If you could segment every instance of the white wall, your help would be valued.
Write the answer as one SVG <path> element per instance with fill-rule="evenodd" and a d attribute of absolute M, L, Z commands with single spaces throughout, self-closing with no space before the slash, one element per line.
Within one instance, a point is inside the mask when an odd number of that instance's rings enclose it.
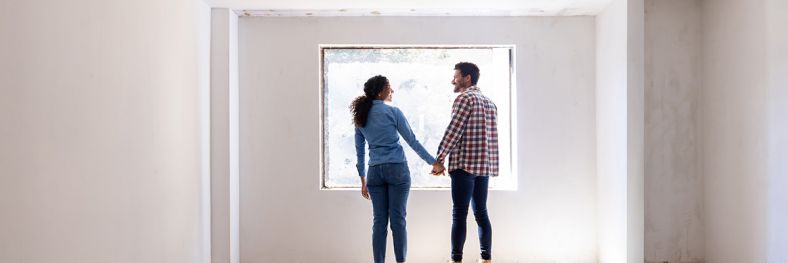
<path fill-rule="evenodd" d="M 302 262 L 328 260 L 334 262 L 367 262 L 371 257 L 371 205 L 355 191 L 319 191 L 318 72 L 318 44 L 340 43 L 387 44 L 517 44 L 517 90 L 519 134 L 519 190 L 515 192 L 491 192 L 489 204 L 494 233 L 494 257 L 501 262 L 537 262 L 542 261 L 597 262 L 595 152 L 595 30 L 593 17 L 532 18 L 388 17 L 309 18 L 276 18 L 244 17 L 239 21 L 241 106 L 241 262 Z M 409 262 L 438 262 L 448 259 L 451 210 L 449 191 L 416 191 L 411 193 L 409 204 Z M 470 226 L 466 248 L 467 260 L 478 258 L 478 243 L 475 232 Z M 446 76 L 446 89 L 450 88 L 450 76 Z M 393 252 L 390 248 L 387 255 L 393 259 Z"/>
<path fill-rule="evenodd" d="M 616 0 L 596 17 L 596 77 L 597 162 L 599 257 L 599 262 L 641 262 L 644 258 L 644 189 L 644 59 L 644 2 L 640 0 Z"/>
<path fill-rule="evenodd" d="M 626 1 L 615 1 L 605 11 L 596 17 L 596 110 L 597 162 L 597 188 L 599 255 L 599 262 L 626 262 L 626 244 L 627 168 L 626 164 L 627 156 L 627 123 L 626 118 L 627 104 L 626 100 L 627 92 L 627 32 Z"/>
<path fill-rule="evenodd" d="M 700 262 L 704 259 L 703 224 L 703 181 L 700 159 L 700 118 L 701 62 L 701 40 L 702 34 L 700 0 L 647 0 L 646 5 L 646 32 L 645 137 L 645 195 L 646 199 L 645 222 L 645 257 L 648 262 Z"/>
<path fill-rule="evenodd" d="M 788 158 L 788 115 L 788 31 L 785 30 L 785 26 L 788 22 L 788 2 L 781 0 L 769 0 L 766 5 L 767 15 L 767 53 L 769 72 L 769 122 L 769 189 L 768 258 L 768 262 L 788 262 L 788 235 L 788 162 L 784 161 Z"/>
<path fill-rule="evenodd" d="M 645 77 L 645 56 L 644 52 L 645 40 L 645 5 L 644 0 L 627 0 L 627 130 L 627 257 L 627 262 L 640 262 L 644 260 L 644 210 L 645 202 L 644 198 L 645 146 L 645 91 L 644 87 Z"/>
<path fill-rule="evenodd" d="M 130 1 L 53 1 L 2 1 L 0 7 L 0 146 L 0 262 L 202 262 L 205 256 L 205 200 L 200 191 L 205 182 L 201 168 L 201 128 L 206 127 L 200 114 L 207 79 L 198 77 L 206 68 L 197 65 L 207 57 L 205 42 L 207 6 L 196 0 L 156 1 L 152 0 Z"/>
<path fill-rule="evenodd" d="M 726 0 L 702 1 L 703 46 L 702 131 L 705 217 L 705 254 L 707 262 L 767 262 L 767 195 L 769 188 L 767 175 L 768 125 L 768 82 L 765 10 L 765 0 L 746 1 Z"/>
<path fill-rule="evenodd" d="M 238 118 L 238 41 L 237 31 L 238 17 L 235 11 L 224 8 L 213 8 L 211 12 L 211 69 L 210 76 L 211 86 L 210 107 L 211 129 L 210 133 L 211 155 L 210 164 L 211 172 L 211 186 L 210 190 L 211 204 L 211 263 L 239 263 L 239 187 L 238 152 Z"/>

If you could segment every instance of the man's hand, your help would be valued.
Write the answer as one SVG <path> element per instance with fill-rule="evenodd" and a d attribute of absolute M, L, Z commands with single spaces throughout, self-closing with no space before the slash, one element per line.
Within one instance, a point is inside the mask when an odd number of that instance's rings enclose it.
<path fill-rule="evenodd" d="M 437 162 L 437 161 L 433 164 L 432 165 L 433 167 L 431 173 L 432 175 L 437 176 L 444 175 L 445 173 L 445 169 L 444 165 L 440 162 Z"/>

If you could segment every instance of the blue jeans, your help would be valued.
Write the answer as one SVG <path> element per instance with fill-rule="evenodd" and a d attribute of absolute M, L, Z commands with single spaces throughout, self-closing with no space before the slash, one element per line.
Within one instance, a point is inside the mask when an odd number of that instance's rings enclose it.
<path fill-rule="evenodd" d="M 388 221 L 391 221 L 391 226 L 395 256 L 397 262 L 404 262 L 406 257 L 407 249 L 406 214 L 406 208 L 411 182 L 409 170 L 407 163 L 390 163 L 388 164 L 381 164 L 369 167 L 366 182 L 373 206 L 373 223 L 372 232 L 373 252 L 374 262 L 379 263 L 384 262 L 385 258 Z"/>
<path fill-rule="evenodd" d="M 468 211 L 469 203 L 472 205 L 478 228 L 481 252 L 481 258 L 485 260 L 491 259 L 492 228 L 489 218 L 486 204 L 488 193 L 489 176 L 477 176 L 460 169 L 450 172 L 453 207 L 453 216 L 451 235 L 451 257 L 453 261 L 462 261 L 464 243 L 466 239 L 466 222 Z"/>

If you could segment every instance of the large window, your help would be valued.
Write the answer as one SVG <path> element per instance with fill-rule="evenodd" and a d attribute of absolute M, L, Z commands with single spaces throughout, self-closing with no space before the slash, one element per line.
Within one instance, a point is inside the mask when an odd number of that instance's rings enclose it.
<path fill-rule="evenodd" d="M 480 67 L 481 75 L 478 84 L 483 93 L 494 101 L 498 108 L 500 175 L 491 181 L 491 189 L 515 190 L 517 186 L 516 170 L 512 160 L 513 140 L 512 105 L 514 101 L 513 97 L 514 47 L 510 46 L 348 46 L 320 45 L 321 69 L 321 140 L 322 166 L 320 179 L 321 189 L 357 189 L 360 185 L 357 171 L 352 118 L 348 107 L 353 99 L 363 94 L 363 83 L 375 74 L 387 76 L 394 91 L 392 105 L 400 108 L 408 120 L 417 138 L 431 154 L 435 155 L 450 118 L 452 103 L 457 94 L 453 93 L 452 78 L 455 64 L 462 61 L 475 63 Z M 431 165 L 426 163 L 401 139 L 411 171 L 413 189 L 438 189 L 451 187 L 449 176 L 437 177 L 430 175 Z"/>

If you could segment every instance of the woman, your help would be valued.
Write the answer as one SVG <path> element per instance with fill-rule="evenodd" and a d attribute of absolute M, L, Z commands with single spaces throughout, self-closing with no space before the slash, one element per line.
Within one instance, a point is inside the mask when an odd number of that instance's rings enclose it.
<path fill-rule="evenodd" d="M 364 95 L 355 99 L 350 106 L 355 126 L 355 143 L 357 155 L 357 167 L 361 182 L 361 194 L 364 198 L 372 200 L 373 208 L 373 249 L 374 263 L 384 263 L 386 246 L 387 224 L 390 219 L 393 238 L 396 262 L 405 262 L 407 246 L 406 219 L 406 207 L 411 181 L 409 170 L 402 147 L 399 142 L 400 135 L 421 158 L 430 165 L 436 163 L 435 158 L 428 153 L 415 137 L 403 113 L 397 108 L 383 103 L 392 101 L 393 91 L 386 77 L 378 75 L 371 78 L 364 84 Z M 364 164 L 365 150 L 365 142 L 369 143 L 369 166 L 368 173 L 365 178 Z"/>

